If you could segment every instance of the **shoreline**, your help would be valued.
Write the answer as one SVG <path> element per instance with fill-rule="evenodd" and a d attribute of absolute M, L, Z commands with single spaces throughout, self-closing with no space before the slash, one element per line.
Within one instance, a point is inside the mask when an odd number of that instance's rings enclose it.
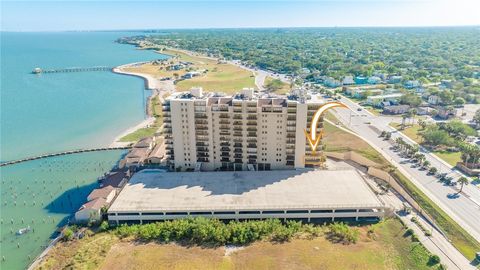
<path fill-rule="evenodd" d="M 152 98 L 157 96 L 161 96 L 165 93 L 175 92 L 175 88 L 174 84 L 172 80 L 162 81 L 150 75 L 136 72 L 131 72 L 123 70 L 125 68 L 141 64 L 148 63 L 149 61 L 144 62 L 138 62 L 121 65 L 113 68 L 111 72 L 122 75 L 131 76 L 143 79 L 145 85 L 145 89 L 152 91 L 152 95 L 146 99 L 146 103 L 145 114 L 147 118 L 135 125 L 130 127 L 115 137 L 109 146 L 110 147 L 120 147 L 127 146 L 133 142 L 121 142 L 120 139 L 127 135 L 132 133 L 142 128 L 146 128 L 154 123 L 155 119 L 150 109 L 150 102 Z"/>

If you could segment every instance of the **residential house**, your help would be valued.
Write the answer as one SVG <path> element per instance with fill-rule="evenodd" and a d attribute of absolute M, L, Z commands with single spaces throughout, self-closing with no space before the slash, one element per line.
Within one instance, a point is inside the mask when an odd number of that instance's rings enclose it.
<path fill-rule="evenodd" d="M 109 203 L 115 198 L 115 197 L 117 193 L 117 189 L 111 186 L 104 186 L 104 187 L 96 189 L 95 189 L 88 195 L 87 200 L 87 201 L 91 201 L 100 198 L 104 198 L 108 204 Z"/>
<path fill-rule="evenodd" d="M 402 94 L 400 93 L 396 93 L 392 94 L 384 95 L 379 95 L 371 96 L 367 97 L 366 104 L 376 107 L 378 107 L 380 106 L 382 102 L 390 102 L 390 104 L 394 105 L 398 104 L 399 101 L 402 96 Z"/>
<path fill-rule="evenodd" d="M 441 98 L 439 96 L 435 95 L 430 95 L 428 98 L 428 103 L 432 105 L 436 105 L 441 103 Z"/>
<path fill-rule="evenodd" d="M 75 221 L 78 223 L 87 223 L 93 221 L 93 222 L 98 221 L 100 221 L 102 217 L 102 208 L 103 208 L 109 205 L 107 203 L 105 198 L 97 198 L 82 205 L 79 210 L 75 213 Z"/>
<path fill-rule="evenodd" d="M 410 106 L 408 105 L 391 105 L 389 106 L 384 106 L 383 109 L 383 114 L 389 114 L 394 115 L 407 113 L 410 108 Z"/>
<path fill-rule="evenodd" d="M 370 84 L 378 84 L 382 82 L 382 79 L 380 77 L 374 76 L 372 76 L 368 78 L 367 83 Z"/>
<path fill-rule="evenodd" d="M 438 112 L 436 116 L 442 119 L 446 120 L 450 118 L 455 117 L 457 113 L 457 111 L 455 108 L 443 107 L 438 107 Z"/>
<path fill-rule="evenodd" d="M 101 187 L 111 186 L 115 188 L 120 188 L 124 186 L 129 179 L 131 175 L 130 171 L 127 168 L 117 171 L 110 172 L 110 173 L 99 179 L 100 184 L 100 188 Z"/>
<path fill-rule="evenodd" d="M 343 85 L 351 85 L 355 84 L 355 82 L 353 78 L 353 76 L 345 76 L 342 82 Z"/>
<path fill-rule="evenodd" d="M 193 71 L 185 73 L 182 77 L 184 79 L 190 79 L 197 76 L 201 75 L 201 73 L 196 71 Z"/>
<path fill-rule="evenodd" d="M 366 84 L 368 80 L 368 78 L 366 77 L 361 76 L 357 76 L 356 78 L 355 76 L 355 83 L 358 84 Z"/>
<path fill-rule="evenodd" d="M 364 97 L 365 93 L 367 92 L 371 94 L 372 95 L 381 95 L 385 92 L 381 89 L 366 89 L 354 88 L 350 88 L 346 90 L 345 93 L 355 98 L 360 98 Z"/>
<path fill-rule="evenodd" d="M 125 160 L 126 161 L 125 165 L 127 168 L 134 167 L 138 167 L 142 165 L 150 152 L 149 148 L 134 148 L 126 155 Z"/>
<path fill-rule="evenodd" d="M 410 80 L 404 83 L 404 87 L 408 89 L 413 89 L 421 86 L 420 82 L 417 80 Z"/>
<path fill-rule="evenodd" d="M 335 78 L 328 77 L 328 78 L 324 80 L 324 85 L 328 87 L 334 88 L 335 87 L 339 87 L 341 85 L 340 81 L 333 79 Z"/>
<path fill-rule="evenodd" d="M 394 76 L 390 76 L 387 81 L 388 83 L 392 84 L 401 83 L 402 79 L 402 76 L 392 75 Z"/>
<path fill-rule="evenodd" d="M 145 162 L 147 164 L 151 164 L 160 165 L 162 162 L 165 156 L 166 146 L 166 144 L 162 143 L 161 144 L 157 144 L 150 154 L 149 155 Z"/>
<path fill-rule="evenodd" d="M 151 150 L 154 147 L 155 143 L 155 138 L 153 137 L 145 137 L 138 141 L 133 147 L 134 148 L 147 148 Z"/>

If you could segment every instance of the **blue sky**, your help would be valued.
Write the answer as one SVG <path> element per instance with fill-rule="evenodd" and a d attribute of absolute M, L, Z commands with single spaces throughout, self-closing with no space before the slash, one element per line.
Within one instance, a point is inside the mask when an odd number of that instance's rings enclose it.
<path fill-rule="evenodd" d="M 480 25 L 480 0 L 345 0 L 329 1 L 323 0 L 297 1 L 293 0 L 241 1 L 227 0 L 201 1 L 111 1 L 21 1 L 1 0 L 1 31 L 48 31 L 81 30 L 147 29 L 186 28 L 221 28 L 244 27 L 323 27 L 346 26 L 432 26 L 455 25 Z"/>

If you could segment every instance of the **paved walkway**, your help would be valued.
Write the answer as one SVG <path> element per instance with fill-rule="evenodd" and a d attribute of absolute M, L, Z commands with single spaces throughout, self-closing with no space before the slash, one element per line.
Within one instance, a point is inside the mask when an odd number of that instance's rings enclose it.
<path fill-rule="evenodd" d="M 480 197 L 480 193 L 468 193 L 470 189 L 479 190 L 471 185 L 465 186 L 465 193 L 458 198 L 452 199 L 448 194 L 457 193 L 456 189 L 450 186 L 446 186 L 436 178 L 427 174 L 425 171 L 421 171 L 414 167 L 405 159 L 399 156 L 398 153 L 392 150 L 393 141 L 399 135 L 398 132 L 392 134 L 392 140 L 387 141 L 379 137 L 380 130 L 389 130 L 388 126 L 389 121 L 382 118 L 366 113 L 366 109 L 362 109 L 360 113 L 355 110 L 362 107 L 357 104 L 345 98 L 340 99 L 355 111 L 352 112 L 344 109 L 335 110 L 335 114 L 339 120 L 347 127 L 346 131 L 358 136 L 364 140 L 380 153 L 389 161 L 427 196 L 453 219 L 476 239 L 480 241 L 480 207 L 475 203 L 476 197 L 472 200 L 472 195 Z M 432 161 L 433 166 L 437 166 Z"/>
<path fill-rule="evenodd" d="M 407 227 L 412 229 L 418 237 L 420 242 L 433 254 L 439 255 L 442 264 L 446 265 L 450 269 L 463 270 L 476 269 L 441 233 L 436 230 L 425 220 L 420 216 L 413 213 L 407 214 L 401 214 L 405 204 L 409 204 L 397 194 L 390 191 L 386 193 L 381 190 L 372 179 L 364 175 L 367 182 L 379 194 L 379 196 L 384 202 L 395 210 L 396 214 L 404 223 Z M 426 236 L 423 230 L 415 223 L 411 221 L 412 217 L 415 217 L 424 228 L 431 232 L 432 236 Z"/>

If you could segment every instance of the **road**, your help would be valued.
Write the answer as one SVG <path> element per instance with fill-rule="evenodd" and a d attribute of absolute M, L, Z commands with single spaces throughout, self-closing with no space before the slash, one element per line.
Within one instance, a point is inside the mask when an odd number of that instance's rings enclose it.
<path fill-rule="evenodd" d="M 394 144 L 390 141 L 386 141 L 379 137 L 379 132 L 384 131 L 393 131 L 392 138 L 401 137 L 408 142 L 413 143 L 408 137 L 390 127 L 391 117 L 375 116 L 363 109 L 357 110 L 362 107 L 346 98 L 342 97 L 341 101 L 353 110 L 335 109 L 335 115 L 342 124 L 366 140 L 394 165 L 398 168 L 431 199 L 457 222 L 461 226 L 475 238 L 480 242 L 480 189 L 473 184 L 465 186 L 460 196 L 456 198 L 449 198 L 449 195 L 456 193 L 458 189 L 457 187 L 447 186 L 440 182 L 435 177 L 427 175 L 427 172 L 412 167 L 412 164 L 408 162 L 391 149 Z M 450 177 L 456 178 L 460 177 L 459 172 L 451 169 L 449 165 L 439 161 L 435 156 L 428 153 L 425 149 L 420 149 L 433 166 L 437 167 L 440 172 L 448 172 Z"/>

